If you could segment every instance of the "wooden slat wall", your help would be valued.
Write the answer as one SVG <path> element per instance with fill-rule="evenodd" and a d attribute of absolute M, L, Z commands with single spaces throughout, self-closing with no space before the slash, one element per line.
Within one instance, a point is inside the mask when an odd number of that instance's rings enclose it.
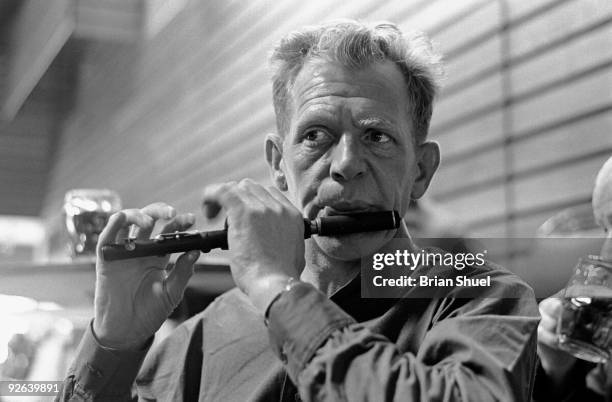
<path fill-rule="evenodd" d="M 433 183 L 432 192 L 444 205 L 458 213 L 476 235 L 532 235 L 541 223 L 560 209 L 589 202 L 594 176 L 604 160 L 612 154 L 612 6 L 606 1 L 547 1 L 525 2 L 516 0 L 488 2 L 461 22 L 436 34 L 452 42 L 447 46 L 449 80 L 435 113 L 431 136 L 441 143 L 444 157 L 440 173 Z M 464 42 L 459 33 L 458 26 L 483 31 L 481 36 L 471 34 L 475 38 Z M 477 24 L 477 18 L 489 24 Z"/>
<path fill-rule="evenodd" d="M 403 28 L 429 31 L 447 59 L 448 78 L 433 117 L 431 136 L 442 145 L 443 163 L 430 193 L 464 222 L 473 233 L 485 235 L 531 234 L 543 220 L 561 208 L 588 202 L 595 172 L 612 150 L 612 4 L 606 0 L 468 0 L 314 1 L 191 1 L 158 36 L 141 45 L 97 43 L 84 58 L 78 106 L 64 127 L 42 215 L 50 219 L 57 217 L 64 191 L 77 187 L 108 187 L 119 191 L 127 207 L 141 206 L 155 200 L 165 200 L 183 210 L 198 211 L 200 192 L 204 184 L 247 177 L 267 182 L 262 143 L 265 133 L 275 128 L 265 59 L 275 40 L 296 27 L 327 19 L 345 17 L 395 21 Z"/>
<path fill-rule="evenodd" d="M 139 39 L 143 36 L 144 6 L 143 0 L 76 0 L 75 7 L 76 33 L 79 37 L 100 40 L 123 41 L 135 41 Z"/>
<path fill-rule="evenodd" d="M 47 188 L 47 180 L 54 148 L 56 135 L 60 128 L 58 123 L 62 114 L 71 106 L 74 74 L 72 68 L 78 58 L 78 49 L 70 45 L 64 47 L 32 92 L 16 117 L 10 122 L 0 122 L 0 187 L 3 191 L 0 197 L 0 215 L 15 215 L 36 216 L 40 214 Z"/>
<path fill-rule="evenodd" d="M 74 30 L 74 24 L 72 4 L 69 0 L 57 0 L 52 2 L 41 0 L 28 0 L 22 5 L 14 25 L 16 29 L 12 32 L 10 48 L 11 53 L 10 62 L 6 67 L 6 85 L 0 96 L 0 119 L 9 120 L 13 119 L 25 101 L 60 51 Z"/>

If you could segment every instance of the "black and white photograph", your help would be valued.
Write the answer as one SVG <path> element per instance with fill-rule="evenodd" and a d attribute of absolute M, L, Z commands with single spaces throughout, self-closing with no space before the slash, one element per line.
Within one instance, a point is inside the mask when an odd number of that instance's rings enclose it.
<path fill-rule="evenodd" d="M 0 402 L 145 401 L 256 402 L 321 401 L 612 402 L 612 1 L 603 0 L 0 0 Z"/>

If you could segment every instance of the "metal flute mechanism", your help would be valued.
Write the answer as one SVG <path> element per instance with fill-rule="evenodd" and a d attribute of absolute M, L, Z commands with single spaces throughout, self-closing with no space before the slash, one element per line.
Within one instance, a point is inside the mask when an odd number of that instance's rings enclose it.
<path fill-rule="evenodd" d="M 122 243 L 105 245 L 101 249 L 104 260 L 111 261 L 152 256 L 162 256 L 167 254 L 197 250 L 207 253 L 217 248 L 228 250 L 227 235 L 227 230 L 218 230 L 205 232 L 185 232 L 163 233 L 149 240 L 127 239 Z M 327 236 L 335 236 L 354 233 L 388 230 L 399 228 L 400 218 L 398 211 L 380 211 L 343 215 L 321 217 L 311 221 L 304 218 L 304 239 L 309 239 L 312 235 Z"/>

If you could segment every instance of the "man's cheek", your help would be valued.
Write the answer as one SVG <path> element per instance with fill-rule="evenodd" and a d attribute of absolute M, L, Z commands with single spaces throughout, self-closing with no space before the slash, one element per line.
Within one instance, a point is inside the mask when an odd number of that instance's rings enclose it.
<path fill-rule="evenodd" d="M 395 192 L 393 197 L 394 199 L 394 209 L 398 211 L 402 217 L 408 211 L 411 198 L 411 186 L 406 184 L 403 185 L 398 185 Z"/>
<path fill-rule="evenodd" d="M 298 182 L 298 186 L 296 190 L 296 195 L 295 200 L 292 200 L 298 209 L 302 211 L 304 216 L 310 219 L 314 219 L 317 215 L 319 207 L 317 199 L 317 186 L 312 183 L 302 181 Z"/>

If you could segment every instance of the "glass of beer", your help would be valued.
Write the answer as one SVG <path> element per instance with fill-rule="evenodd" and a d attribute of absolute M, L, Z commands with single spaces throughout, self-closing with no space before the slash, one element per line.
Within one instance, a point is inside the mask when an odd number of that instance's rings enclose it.
<path fill-rule="evenodd" d="M 99 235 L 105 226 L 111 214 L 121 209 L 121 202 L 118 194 L 113 191 L 105 189 L 75 189 L 67 192 L 64 199 L 64 208 L 65 223 L 70 241 L 70 250 L 73 257 L 91 255 L 95 255 L 95 251 Z"/>
<path fill-rule="evenodd" d="M 562 312 L 557 324 L 557 333 L 559 341 L 559 347 L 578 358 L 597 363 L 604 362 L 612 358 L 612 261 L 607 261 L 598 256 L 590 256 L 581 258 L 564 291 L 563 305 Z"/>

